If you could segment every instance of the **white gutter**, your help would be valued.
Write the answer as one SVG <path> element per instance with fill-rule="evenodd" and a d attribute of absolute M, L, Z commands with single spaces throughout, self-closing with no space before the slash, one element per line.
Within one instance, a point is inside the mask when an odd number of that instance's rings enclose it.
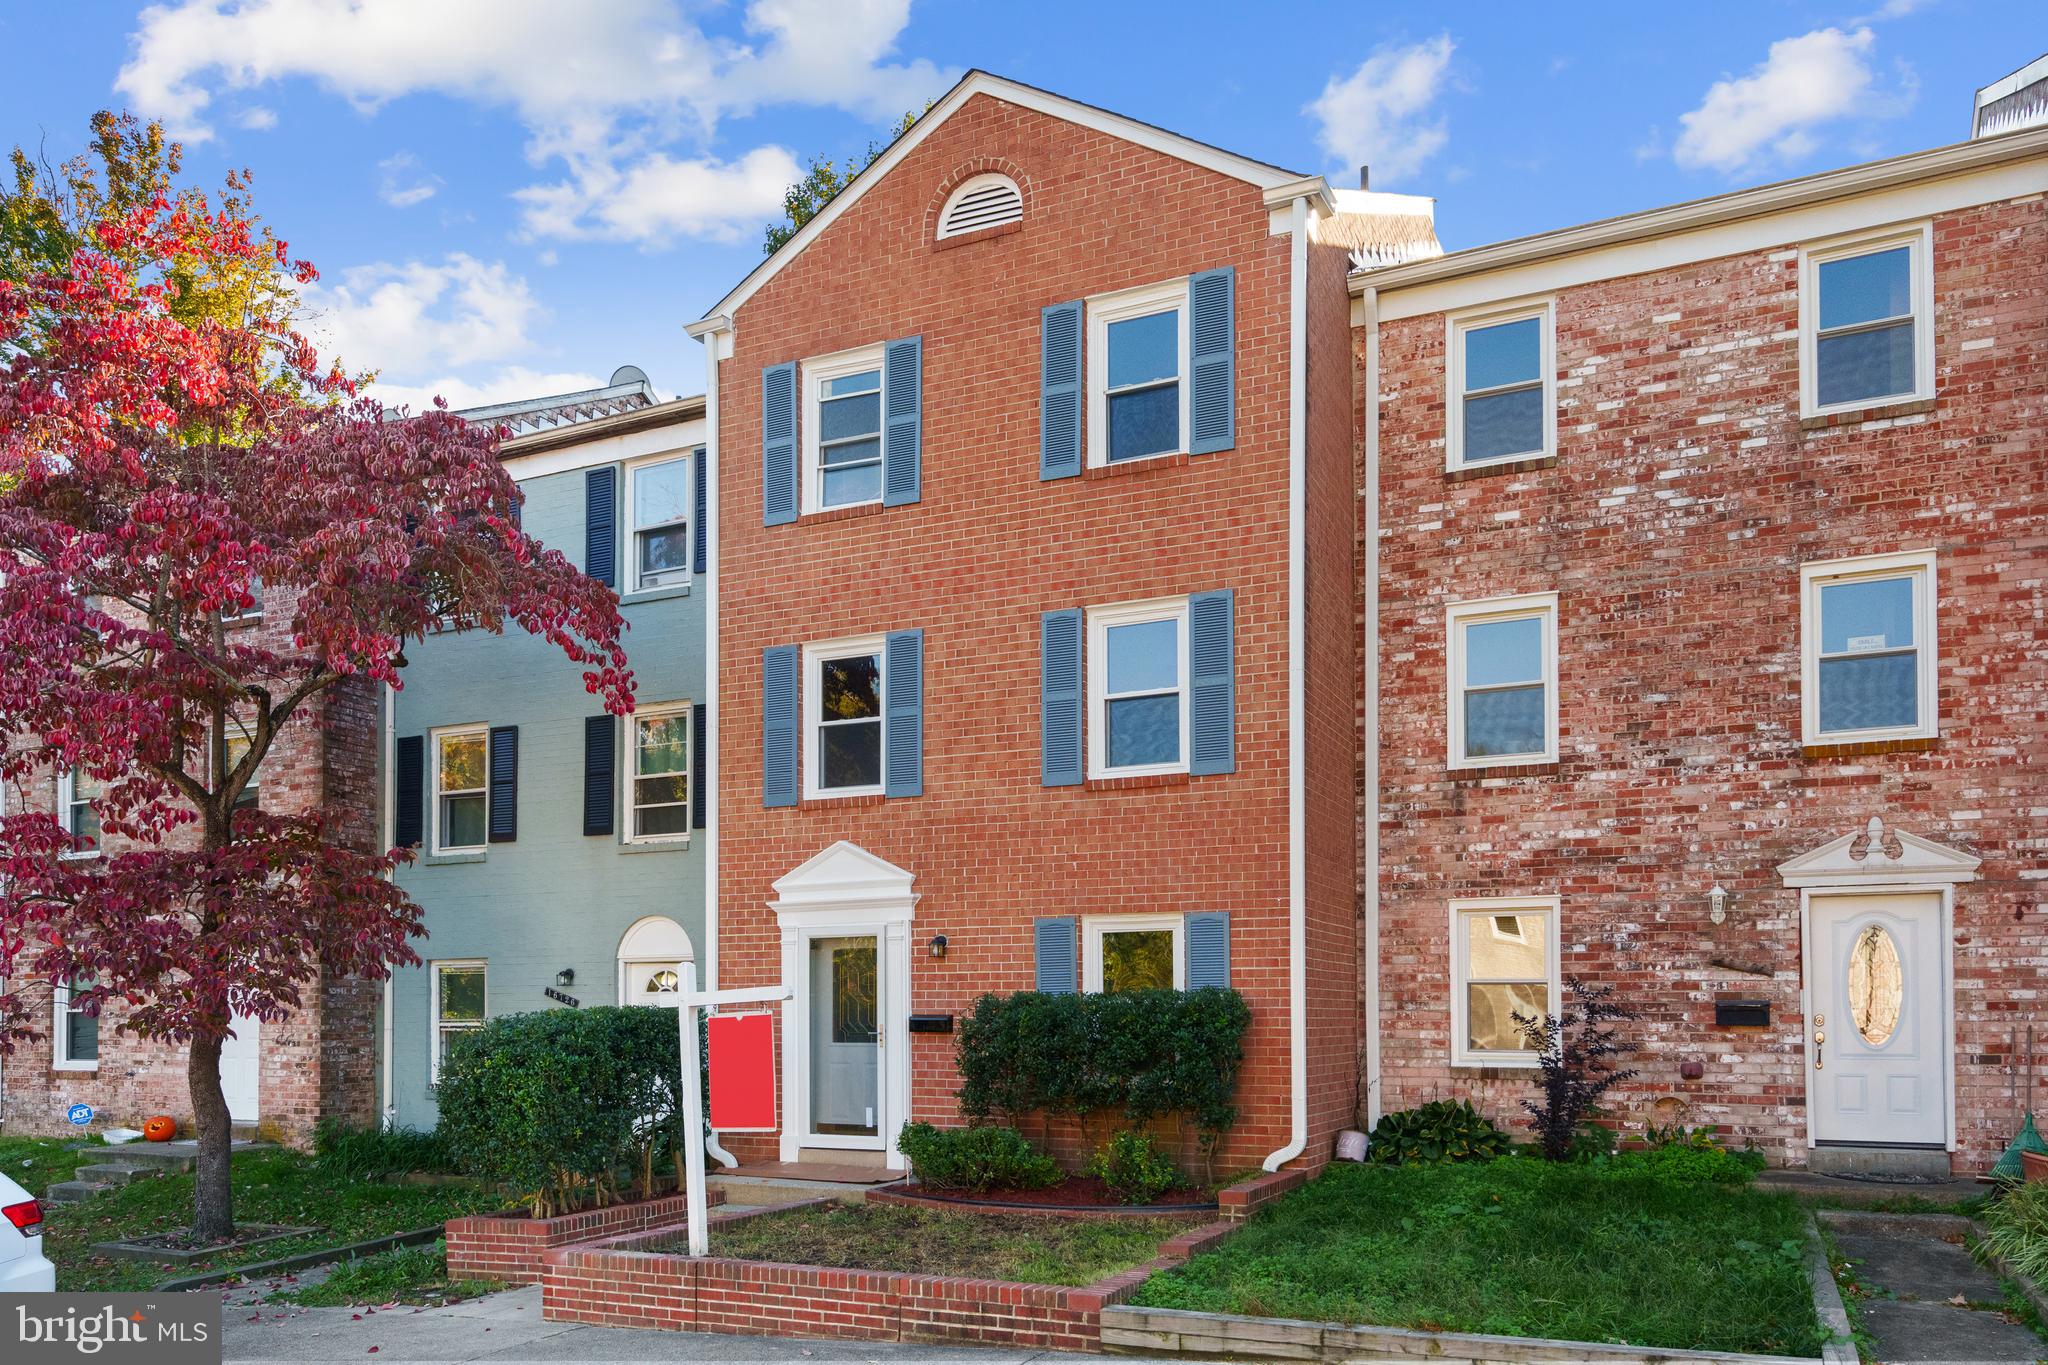
<path fill-rule="evenodd" d="M 1378 642 L 1380 607 L 1379 485 L 1380 347 L 1377 290 L 1367 287 L 1362 298 L 1366 351 L 1363 495 L 1365 499 L 1364 560 L 1364 826 L 1363 872 L 1364 958 L 1363 1003 L 1366 1054 L 1365 1073 L 1365 1122 L 1369 1132 L 1380 1117 L 1381 1036 L 1380 1031 L 1380 836 L 1380 742 L 1379 721 L 1380 665 Z"/>
<path fill-rule="evenodd" d="M 1328 196 L 1319 178 L 1307 193 L 1297 192 L 1287 209 L 1291 267 L 1289 367 L 1288 506 L 1288 878 L 1290 1105 L 1291 1136 L 1287 1144 L 1267 1155 L 1262 1168 L 1272 1172 L 1304 1152 L 1308 1136 L 1305 935 L 1305 471 L 1308 249 L 1309 199 L 1317 190 Z"/>
<path fill-rule="evenodd" d="M 394 766 L 396 693 L 387 683 L 381 696 L 382 726 L 381 759 L 383 796 L 380 829 L 381 848 L 388 851 L 395 841 L 394 818 L 395 784 Z M 381 1050 L 382 1056 L 381 1099 L 382 1125 L 387 1131 L 395 1126 L 395 1085 L 393 1071 L 394 1036 L 395 973 L 387 973 L 382 990 Z"/>
<path fill-rule="evenodd" d="M 706 528 L 707 559 L 704 586 L 704 665 L 707 744 L 699 762 L 708 790 L 703 846 L 704 900 L 703 990 L 716 991 L 719 977 L 719 780 L 719 588 L 720 534 L 719 441 L 720 437 L 719 368 L 721 346 L 730 335 L 730 320 L 720 315 L 685 329 L 704 346 L 706 367 L 704 460 L 707 501 Z M 707 1133 L 705 1151 L 726 1168 L 738 1167 L 738 1159 L 719 1144 L 715 1133 Z"/>

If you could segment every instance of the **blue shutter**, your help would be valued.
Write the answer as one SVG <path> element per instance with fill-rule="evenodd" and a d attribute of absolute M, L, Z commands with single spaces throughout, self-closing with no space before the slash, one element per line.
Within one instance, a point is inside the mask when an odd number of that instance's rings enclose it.
<path fill-rule="evenodd" d="M 700 446 L 693 451 L 692 460 L 694 475 L 693 516 L 692 530 L 693 544 L 693 572 L 701 575 L 708 570 L 708 475 L 706 463 L 706 447 Z"/>
<path fill-rule="evenodd" d="M 1076 476 L 1082 472 L 1082 302 L 1073 302 L 1046 307 L 1042 314 L 1041 460 L 1040 478 L 1044 480 Z"/>
<path fill-rule="evenodd" d="M 1191 422 L 1190 453 L 1199 454 L 1231 449 L 1234 444 L 1234 268 L 1227 267 L 1190 276 Z"/>
<path fill-rule="evenodd" d="M 764 649 L 762 727 L 763 759 L 763 806 L 786 807 L 797 805 L 800 797 L 799 764 L 801 723 L 800 719 L 799 652 L 795 645 Z"/>
<path fill-rule="evenodd" d="M 1079 609 L 1044 613 L 1042 617 L 1042 784 L 1049 786 L 1077 785 L 1083 781 L 1085 768 L 1082 744 L 1084 693 L 1082 669 L 1083 619 Z"/>
<path fill-rule="evenodd" d="M 515 842 L 517 837 L 518 765 L 518 726 L 492 727 L 488 737 L 488 843 Z"/>
<path fill-rule="evenodd" d="M 424 827 L 424 736 L 414 735 L 399 738 L 396 742 L 394 761 L 395 808 L 394 813 L 394 840 L 398 847 L 417 848 L 422 844 Z"/>
<path fill-rule="evenodd" d="M 705 703 L 696 703 L 692 710 L 692 734 L 690 754 L 690 785 L 693 829 L 706 829 L 708 805 L 708 789 L 705 779 L 708 768 L 706 757 L 707 708 Z"/>
<path fill-rule="evenodd" d="M 1189 606 L 1191 749 L 1189 771 L 1196 775 L 1234 772 L 1234 602 L 1232 589 L 1191 596 Z"/>
<path fill-rule="evenodd" d="M 889 797 L 913 797 L 922 795 L 923 683 L 923 631 L 919 629 L 888 633 L 885 643 L 884 687 L 885 699 L 885 795 Z"/>
<path fill-rule="evenodd" d="M 585 760 L 583 810 L 583 833 L 587 836 L 612 834 L 614 830 L 614 811 L 618 738 L 618 718 L 609 713 L 587 717 L 585 723 Z"/>
<path fill-rule="evenodd" d="M 919 502 L 921 473 L 921 336 L 889 342 L 885 349 L 884 377 L 883 504 L 887 507 Z"/>
<path fill-rule="evenodd" d="M 617 588 L 617 469 L 614 465 L 589 469 L 586 475 L 586 528 L 585 573 L 612 588 Z"/>
<path fill-rule="evenodd" d="M 1225 912 L 1200 912 L 1187 914 L 1184 919 L 1185 985 L 1188 990 L 1212 987 L 1227 988 L 1230 984 L 1229 914 Z"/>
<path fill-rule="evenodd" d="M 787 363 L 764 368 L 762 375 L 763 495 L 764 525 L 793 523 L 798 517 L 797 390 L 796 364 Z"/>
<path fill-rule="evenodd" d="M 1041 993 L 1077 993 L 1078 987 L 1077 921 L 1071 917 L 1039 918 L 1034 921 L 1035 989 Z"/>

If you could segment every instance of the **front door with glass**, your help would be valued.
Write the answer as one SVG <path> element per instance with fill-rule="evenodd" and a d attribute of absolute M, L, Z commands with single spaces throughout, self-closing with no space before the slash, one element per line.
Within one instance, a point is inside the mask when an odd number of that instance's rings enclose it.
<path fill-rule="evenodd" d="M 1945 956 L 1939 893 L 1814 896 L 1809 905 L 1813 979 L 1807 1046 L 1816 1141 L 1892 1145 L 1941 1145 L 1946 1141 L 1948 1096 L 1946 1053 L 1950 1031 L 1946 1015 Z"/>
<path fill-rule="evenodd" d="M 810 1065 L 809 1070 L 810 1140 L 818 1146 L 881 1146 L 880 1084 L 881 1024 L 877 937 L 865 935 L 812 939 L 809 954 Z"/>

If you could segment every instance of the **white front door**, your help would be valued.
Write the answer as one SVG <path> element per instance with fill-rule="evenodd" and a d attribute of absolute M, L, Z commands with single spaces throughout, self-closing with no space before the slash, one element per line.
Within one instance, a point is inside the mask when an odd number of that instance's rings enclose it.
<path fill-rule="evenodd" d="M 1943 1146 L 1947 1135 L 1949 1022 L 1947 1015 L 1948 946 L 1942 937 L 1942 898 L 1939 892 L 1813 895 L 1809 902 L 1810 959 L 1813 971 L 1808 1038 L 1808 1074 L 1816 1142 Z"/>
<path fill-rule="evenodd" d="M 817 937 L 810 940 L 808 981 L 809 1021 L 809 1145 L 881 1148 L 881 1061 L 882 1027 L 878 937 L 871 934 L 840 937 Z"/>
<path fill-rule="evenodd" d="M 220 1061 L 221 1082 L 231 1121 L 238 1124 L 255 1124 L 259 1116 L 260 1048 L 260 1022 L 256 1017 L 236 1014 L 232 1020 L 232 1033 L 224 1040 Z"/>

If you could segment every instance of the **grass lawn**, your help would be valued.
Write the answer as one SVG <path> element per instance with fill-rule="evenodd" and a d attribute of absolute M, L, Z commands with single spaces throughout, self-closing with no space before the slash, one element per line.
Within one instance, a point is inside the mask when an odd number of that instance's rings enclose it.
<path fill-rule="evenodd" d="M 1057 1286 L 1081 1286 L 1152 1259 L 1162 1241 L 1188 1226 L 1184 1221 L 1164 1218 L 1073 1219 L 1026 1215 L 975 1214 L 876 1204 L 861 1204 L 767 1214 L 712 1226 L 709 1253 L 719 1257 L 905 1273 L 972 1277 Z M 687 1245 L 680 1240 L 665 1250 L 683 1251 Z"/>
<path fill-rule="evenodd" d="M 435 1224 L 452 1217 L 502 1208 L 503 1196 L 464 1186 L 390 1185 L 366 1181 L 323 1169 L 306 1156 L 281 1149 L 236 1154 L 231 1165 L 237 1221 L 320 1227 L 322 1232 L 273 1242 L 180 1267 L 106 1259 L 91 1252 L 90 1243 L 176 1230 L 190 1224 L 194 1176 L 181 1173 L 142 1178 L 74 1205 L 45 1207 L 44 1251 L 56 1265 L 59 1291 L 139 1291 L 153 1288 L 164 1279 L 285 1256 Z M 52 1181 L 71 1178 L 71 1166 L 105 1158 L 105 1148 L 69 1153 L 60 1140 L 16 1139 L 0 1142 L 0 1160 L 12 1176 L 37 1194 Z"/>
<path fill-rule="evenodd" d="M 1151 1306 L 1384 1326 L 1775 1354 L 1818 1355 L 1826 1336 L 1815 1315 L 1802 1259 L 1807 1214 L 1791 1196 L 1747 1187 L 1659 1180 L 1620 1163 L 1559 1166 L 1519 1155 L 1484 1164 L 1387 1167 L 1339 1165 L 1255 1218 L 1237 1236 L 1142 1285 L 1132 1302 Z"/>
<path fill-rule="evenodd" d="M 17 1137 L 0 1137 L 0 1170 L 20 1184 L 33 1196 L 40 1198 L 51 1184 L 73 1180 L 77 1165 L 104 1162 L 114 1150 L 94 1140 L 74 1151 L 72 1145 L 76 1140 Z"/>
<path fill-rule="evenodd" d="M 443 1242 L 425 1246 L 403 1248 L 338 1265 L 319 1283 L 274 1294 L 275 1300 L 309 1306 L 338 1306 L 404 1304 L 435 1305 L 454 1302 L 505 1289 L 503 1282 L 482 1280 L 449 1281 Z"/>

